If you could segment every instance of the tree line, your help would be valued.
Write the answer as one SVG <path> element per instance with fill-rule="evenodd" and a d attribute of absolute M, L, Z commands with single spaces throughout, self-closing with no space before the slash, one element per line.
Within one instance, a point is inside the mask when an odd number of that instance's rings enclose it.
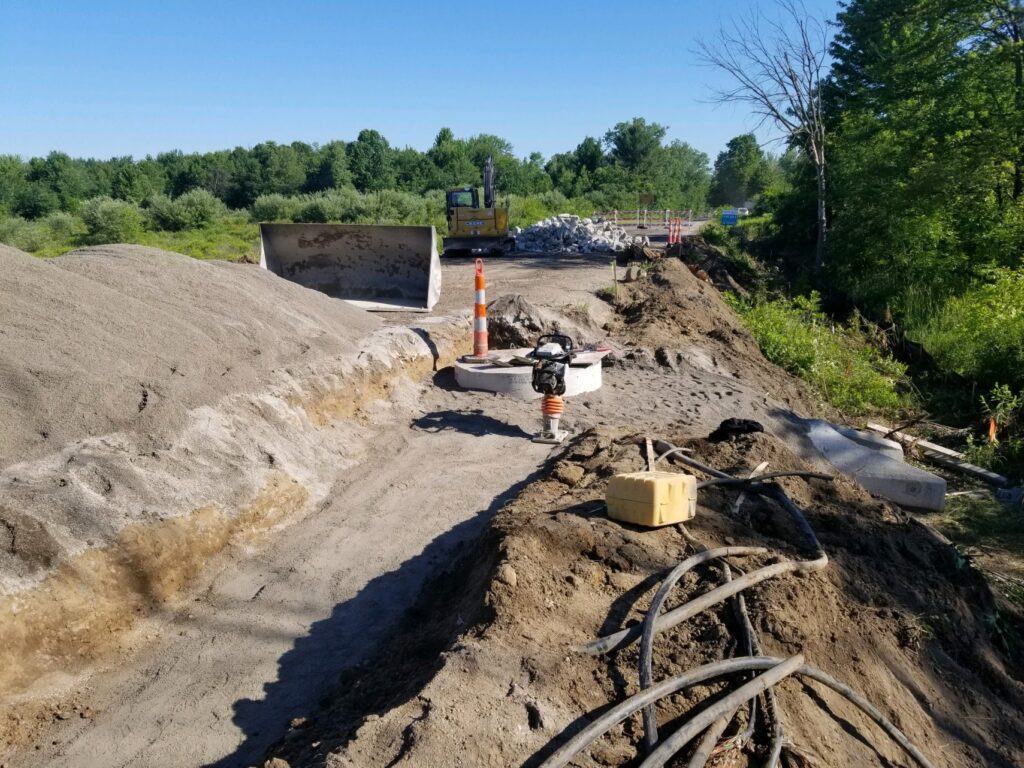
<path fill-rule="evenodd" d="M 481 184 L 481 169 L 488 155 L 494 158 L 497 186 L 501 194 L 526 197 L 553 192 L 588 203 L 592 208 L 628 208 L 636 206 L 639 194 L 651 194 L 657 207 L 700 208 L 706 204 L 712 180 L 707 156 L 680 141 L 665 142 L 666 127 L 636 118 L 616 125 L 600 138 L 587 137 L 573 150 L 545 159 L 537 152 L 517 158 L 509 141 L 489 133 L 458 139 L 449 128 L 442 128 L 427 151 L 393 147 L 378 130 L 363 129 L 353 141 L 331 141 L 324 144 L 263 142 L 252 147 L 201 153 L 165 152 L 140 159 L 118 157 L 106 160 L 73 158 L 59 151 L 26 160 L 14 155 L 0 156 L 0 212 L 34 221 L 57 211 L 79 214 L 85 201 L 104 197 L 148 208 L 202 189 L 231 209 L 251 209 L 261 197 L 313 195 L 332 190 L 354 190 L 363 194 L 390 190 L 418 195 L 459 186 Z"/>

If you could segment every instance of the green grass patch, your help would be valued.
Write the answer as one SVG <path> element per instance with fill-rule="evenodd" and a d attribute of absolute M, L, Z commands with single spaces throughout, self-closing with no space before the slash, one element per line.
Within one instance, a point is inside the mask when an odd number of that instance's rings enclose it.
<path fill-rule="evenodd" d="M 127 231 L 106 227 L 92 231 L 80 218 L 61 213 L 56 213 L 38 221 L 28 221 L 15 217 L 0 219 L 0 241 L 40 257 L 54 257 L 93 243 L 103 244 L 124 242 L 151 246 L 188 255 L 200 259 L 221 259 L 231 261 L 258 261 L 258 226 L 247 213 L 237 212 L 220 216 L 205 226 L 174 231 L 144 229 L 134 226 Z M 114 224 L 119 223 L 116 216 L 121 211 L 114 210 Z M 96 215 L 100 217 L 111 212 L 100 210 Z"/>
<path fill-rule="evenodd" d="M 946 302 L 927 324 L 912 333 L 928 350 L 942 368 L 954 371 L 964 377 L 990 387 L 1003 381 L 1018 390 L 1024 389 L 1024 269 L 999 269 L 987 272 L 986 280 L 962 295 Z"/>
<path fill-rule="evenodd" d="M 871 344 L 858 321 L 845 326 L 832 322 L 821 309 L 819 295 L 813 293 L 808 297 L 742 300 L 730 294 L 725 296 L 754 336 L 766 358 L 812 384 L 826 400 L 841 410 L 853 414 L 894 409 L 908 405 L 908 397 L 900 392 L 906 382 L 906 367 Z"/>
<path fill-rule="evenodd" d="M 259 232 L 258 225 L 249 220 L 248 216 L 241 215 L 224 218 L 207 227 L 177 231 L 145 231 L 136 239 L 137 243 L 184 254 L 200 259 L 220 259 L 230 261 L 242 261 L 257 262 L 259 258 Z"/>

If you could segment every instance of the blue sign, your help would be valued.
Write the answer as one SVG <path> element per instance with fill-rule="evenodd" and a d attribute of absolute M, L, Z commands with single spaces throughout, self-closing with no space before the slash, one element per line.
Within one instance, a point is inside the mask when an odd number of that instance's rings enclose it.
<path fill-rule="evenodd" d="M 727 226 L 735 226 L 738 222 L 738 213 L 734 210 L 723 211 L 721 215 L 721 224 Z"/>

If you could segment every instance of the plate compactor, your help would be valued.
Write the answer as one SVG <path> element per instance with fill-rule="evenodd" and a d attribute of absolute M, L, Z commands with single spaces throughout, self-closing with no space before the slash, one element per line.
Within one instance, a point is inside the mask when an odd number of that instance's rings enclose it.
<path fill-rule="evenodd" d="M 553 444 L 559 444 L 566 438 L 567 432 L 558 428 L 564 409 L 564 402 L 562 396 L 566 390 L 566 372 L 574 354 L 574 345 L 572 339 L 566 335 L 550 334 L 541 336 L 530 356 L 534 359 L 532 378 L 532 386 L 535 391 L 543 395 L 542 404 L 543 419 L 541 432 L 533 438 L 534 442 Z"/>

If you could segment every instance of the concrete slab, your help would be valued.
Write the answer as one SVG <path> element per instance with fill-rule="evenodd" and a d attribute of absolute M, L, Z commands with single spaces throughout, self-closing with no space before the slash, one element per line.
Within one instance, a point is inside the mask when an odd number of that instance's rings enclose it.
<path fill-rule="evenodd" d="M 942 478 L 894 459 L 874 447 L 869 447 L 842 434 L 830 423 L 819 420 L 808 420 L 806 424 L 809 439 L 818 451 L 843 474 L 858 482 L 872 494 L 904 506 L 938 511 L 944 509 L 946 481 Z"/>
<path fill-rule="evenodd" d="M 532 349 L 524 349 L 504 350 L 494 353 L 495 363 L 476 363 L 457 360 L 454 367 L 456 382 L 465 389 L 489 391 L 508 395 L 525 400 L 540 399 L 541 395 L 532 389 L 532 367 L 524 365 L 507 365 L 514 356 L 524 357 Z M 608 352 L 585 352 L 575 359 L 566 372 L 566 398 L 600 389 L 602 385 L 602 359 Z"/>

